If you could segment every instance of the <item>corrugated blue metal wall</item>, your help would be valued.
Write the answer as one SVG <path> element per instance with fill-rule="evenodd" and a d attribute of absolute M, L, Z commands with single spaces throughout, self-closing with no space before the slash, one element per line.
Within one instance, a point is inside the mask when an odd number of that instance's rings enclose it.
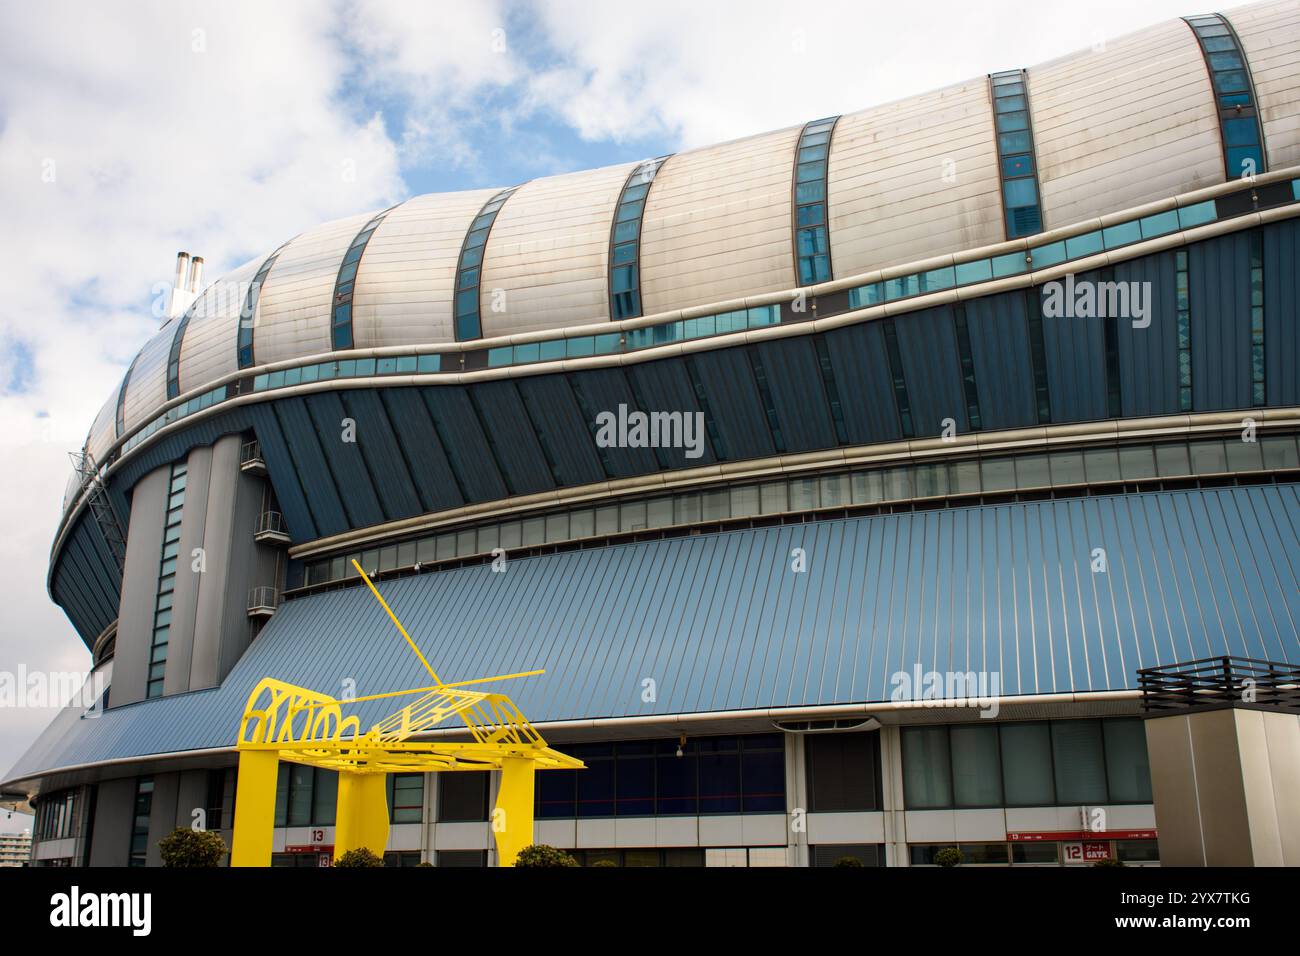
<path fill-rule="evenodd" d="M 534 721 L 877 701 L 890 698 L 892 674 L 913 669 L 998 672 L 1005 695 L 1132 688 L 1138 667 L 1227 654 L 1283 661 L 1297 659 L 1300 648 L 1300 486 L 1280 485 L 1058 500 L 840 520 L 656 541 L 515 560 L 500 574 L 485 565 L 383 582 L 381 590 L 445 681 L 541 667 L 549 674 L 501 685 Z M 421 686 L 426 675 L 371 596 L 360 587 L 293 600 L 282 607 L 220 688 L 125 706 L 39 741 L 10 777 L 74 763 L 232 743 L 245 697 L 264 675 L 338 695 L 350 679 L 360 695 Z M 392 702 L 361 704 L 363 724 L 382 716 Z M 807 572 L 791 571 L 792 549 L 806 550 Z M 654 680 L 658 699 L 649 704 L 641 696 L 647 679 Z M 1105 550 L 1106 571 L 1092 570 L 1098 548 Z"/>

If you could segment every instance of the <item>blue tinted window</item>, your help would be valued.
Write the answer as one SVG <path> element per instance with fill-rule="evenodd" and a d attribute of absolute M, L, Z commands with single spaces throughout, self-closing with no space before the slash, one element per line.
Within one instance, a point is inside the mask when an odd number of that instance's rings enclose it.
<path fill-rule="evenodd" d="M 1179 226 L 1184 229 L 1216 220 L 1216 209 L 1213 201 L 1207 201 L 1178 209 Z"/>
<path fill-rule="evenodd" d="M 1178 218 L 1176 210 L 1166 212 L 1144 217 L 1139 220 L 1143 238 L 1150 238 L 1178 230 Z"/>
<path fill-rule="evenodd" d="M 1031 249 L 1032 264 L 1035 269 L 1039 269 L 1064 262 L 1067 256 L 1064 241 L 1059 241 L 1047 245 Z"/>
<path fill-rule="evenodd" d="M 1140 223 L 1135 220 L 1130 222 L 1120 224 L 1103 229 L 1103 240 L 1106 248 L 1110 249 L 1138 241 L 1142 238 Z"/>
<path fill-rule="evenodd" d="M 815 182 L 799 183 L 796 187 L 796 202 L 800 204 L 823 201 L 825 194 L 825 184 L 820 180 Z"/>
<path fill-rule="evenodd" d="M 1005 205 L 1009 208 L 1034 205 L 1038 202 L 1035 184 L 1031 178 L 1007 180 L 1003 185 Z"/>
<path fill-rule="evenodd" d="M 1024 272 L 1027 266 L 1024 252 L 1016 252 L 999 256 L 993 257 L 991 261 L 994 279 L 1015 275 Z"/>
<path fill-rule="evenodd" d="M 1100 231 L 1095 231 L 1080 235 L 1066 240 L 1066 251 L 1067 257 L 1072 259 L 1097 253 L 1103 250 L 1102 236 Z"/>
<path fill-rule="evenodd" d="M 957 284 L 961 285 L 992 279 L 992 267 L 989 259 L 981 259 L 972 262 L 959 264 L 955 266 L 955 280 Z"/>

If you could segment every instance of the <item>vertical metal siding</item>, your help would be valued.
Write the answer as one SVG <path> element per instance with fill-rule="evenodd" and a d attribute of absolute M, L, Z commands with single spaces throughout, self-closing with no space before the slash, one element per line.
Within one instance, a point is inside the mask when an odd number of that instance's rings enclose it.
<path fill-rule="evenodd" d="M 827 347 L 841 399 L 843 412 L 850 442 L 856 445 L 899 440 L 902 434 L 880 322 L 872 322 L 834 330 L 826 334 Z"/>
<path fill-rule="evenodd" d="M 1249 232 L 1212 239 L 1190 247 L 1188 252 L 1191 331 L 1193 407 L 1197 411 L 1249 408 L 1251 403 L 1250 346 L 1250 269 Z"/>
<path fill-rule="evenodd" d="M 1300 405 L 1300 285 L 1300 219 L 1265 226 L 1263 230 L 1266 388 L 1268 402 L 1272 405 Z"/>
<path fill-rule="evenodd" d="M 803 336 L 772 342 L 756 343 L 754 347 L 766 369 L 769 386 L 788 452 L 800 452 L 834 447 L 837 443 L 834 427 L 817 354 L 811 337 Z"/>
<path fill-rule="evenodd" d="M 903 367 L 902 372 L 906 385 L 916 437 L 932 436 L 941 433 L 943 419 L 952 418 L 961 433 L 970 430 L 956 341 L 952 311 L 949 306 L 925 310 L 900 317 L 896 325 Z"/>
<path fill-rule="evenodd" d="M 1034 426 L 1038 424 L 1034 388 L 1023 293 L 1017 292 L 986 297 L 964 302 L 983 429 L 997 429 Z"/>

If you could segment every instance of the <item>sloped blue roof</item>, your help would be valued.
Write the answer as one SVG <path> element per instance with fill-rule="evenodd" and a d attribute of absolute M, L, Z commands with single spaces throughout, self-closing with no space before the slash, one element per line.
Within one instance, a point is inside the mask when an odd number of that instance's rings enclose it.
<path fill-rule="evenodd" d="M 1299 659 L 1300 485 L 1276 485 L 1093 497 L 855 518 L 662 540 L 513 560 L 502 574 L 484 565 L 382 582 L 380 590 L 446 682 L 542 667 L 547 675 L 499 684 L 534 722 L 888 700 L 893 672 L 913 669 L 999 671 L 1004 695 L 1131 689 L 1138 667 L 1227 654 L 1282 661 Z M 9 773 L 10 780 L 77 763 L 233 744 L 246 696 L 265 675 L 340 696 L 351 679 L 357 696 L 423 685 L 428 677 L 371 595 L 359 587 L 287 601 L 219 688 L 123 706 L 61 733 L 47 732 Z M 364 726 L 393 709 L 392 700 L 357 705 Z M 1104 549 L 1108 570 L 1096 574 L 1091 568 L 1095 549 Z M 790 570 L 796 547 L 806 551 L 807 572 Z M 642 701 L 642 680 L 656 681 L 657 701 Z"/>

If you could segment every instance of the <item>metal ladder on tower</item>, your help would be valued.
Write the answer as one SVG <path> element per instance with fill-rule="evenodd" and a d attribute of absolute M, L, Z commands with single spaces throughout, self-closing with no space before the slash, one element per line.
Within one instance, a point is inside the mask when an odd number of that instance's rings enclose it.
<path fill-rule="evenodd" d="M 87 507 L 99 528 L 120 572 L 124 570 L 126 545 L 121 526 L 96 463 L 88 448 L 81 451 L 69 453 L 76 473 L 81 477 L 81 483 L 86 495 Z"/>

